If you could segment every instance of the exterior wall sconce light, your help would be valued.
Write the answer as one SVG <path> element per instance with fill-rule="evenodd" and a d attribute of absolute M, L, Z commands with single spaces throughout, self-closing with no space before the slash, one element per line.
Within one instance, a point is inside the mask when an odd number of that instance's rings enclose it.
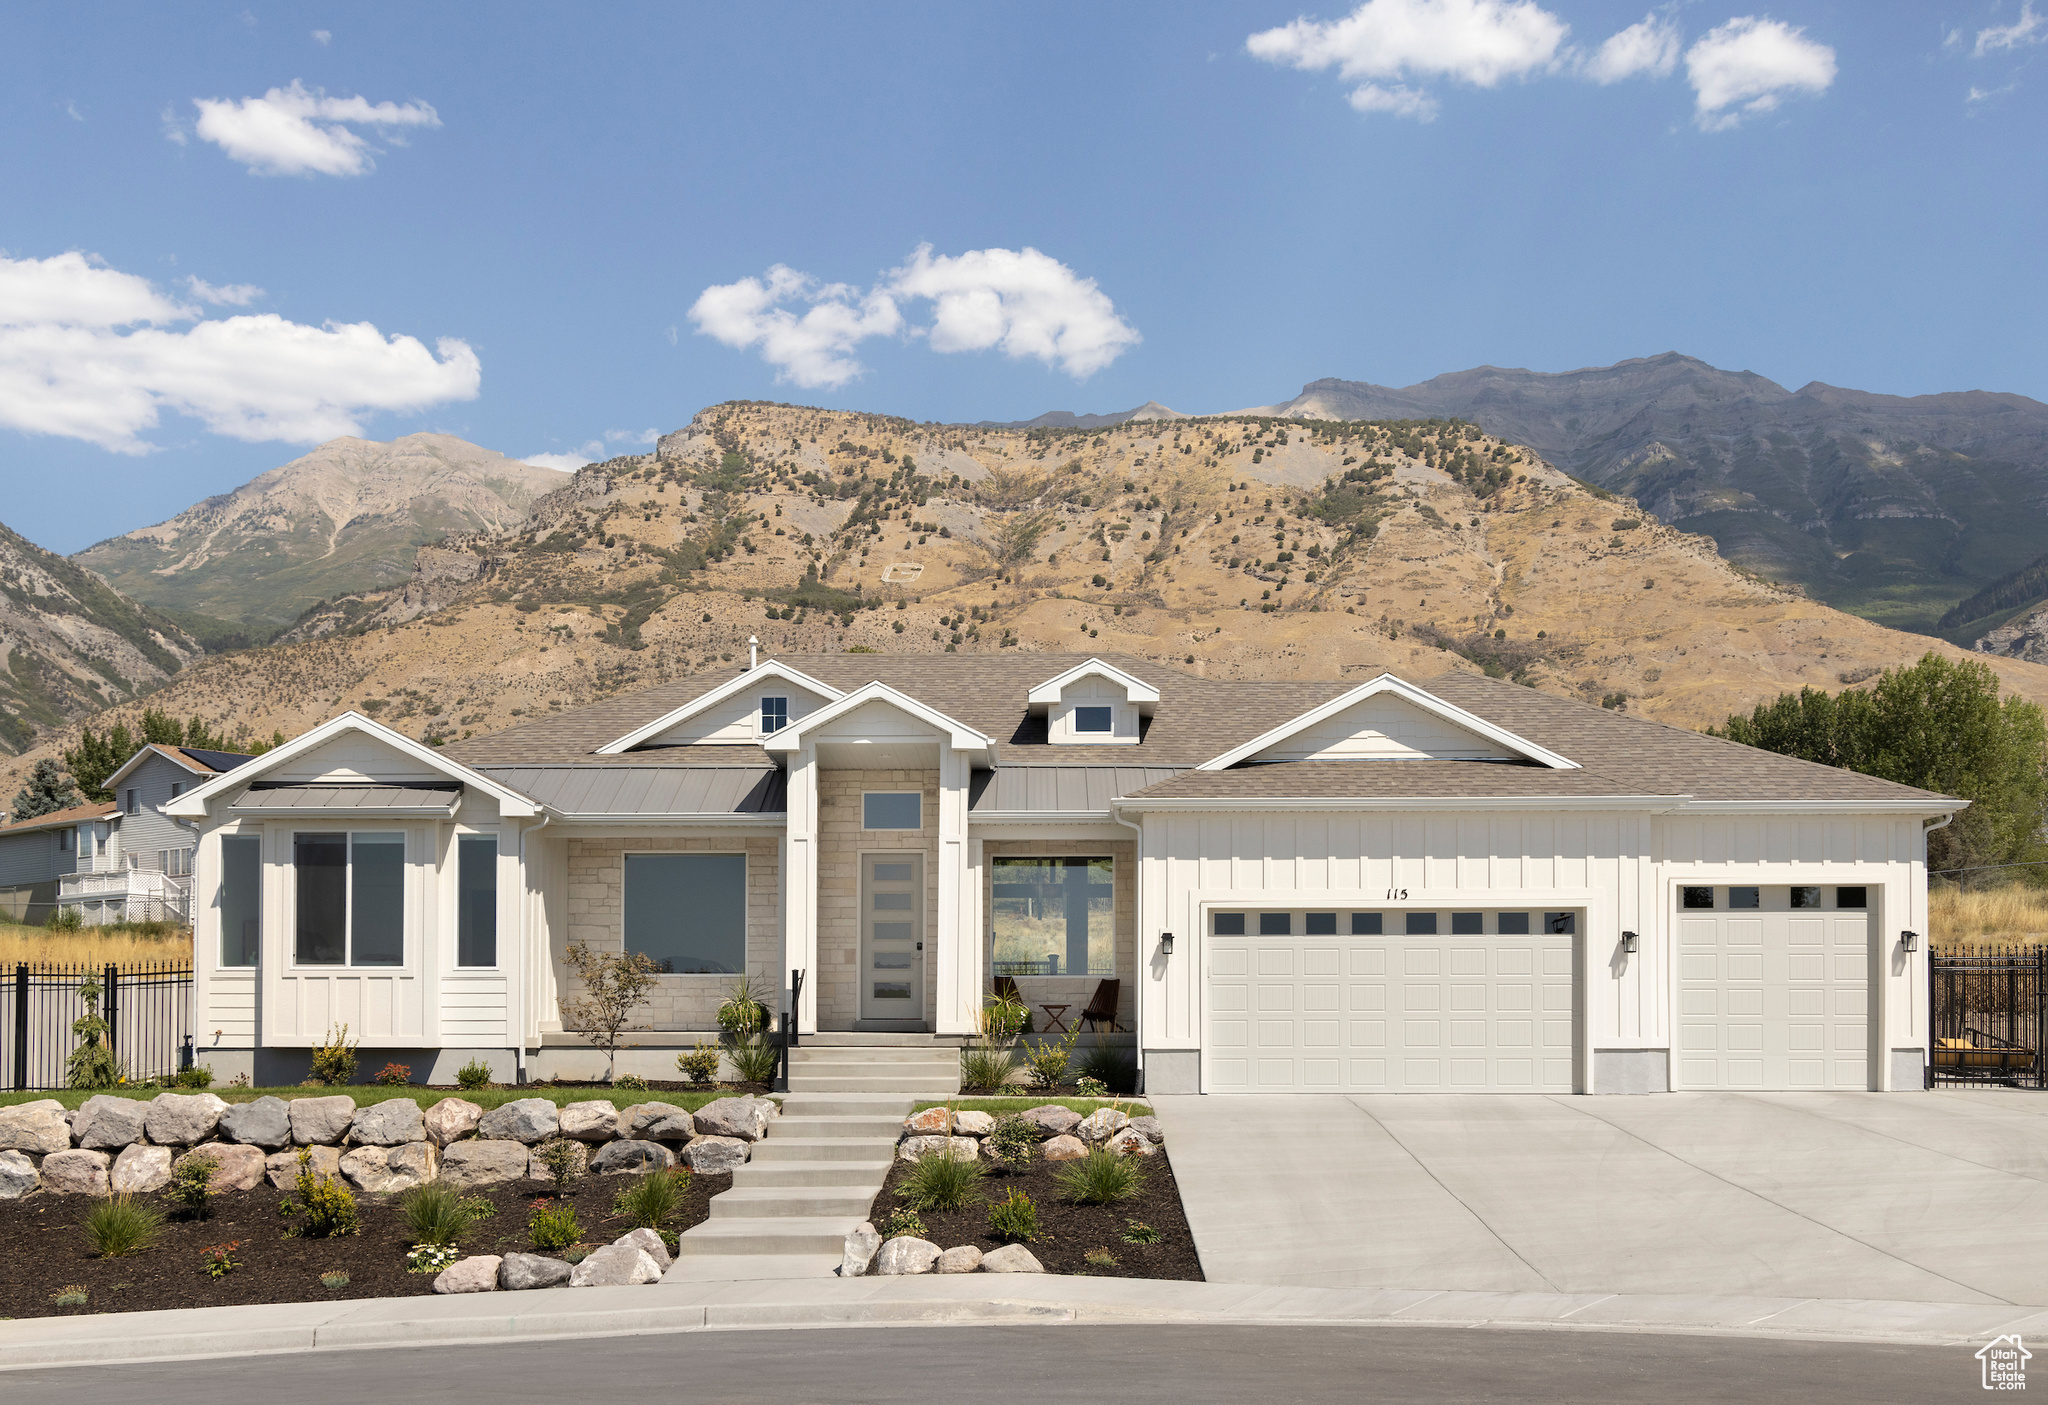
<path fill-rule="evenodd" d="M 1900 942 L 1902 950 L 1908 953 L 1916 952 L 1918 945 L 1918 933 L 1910 930 L 1901 930 L 1900 935 Z"/>
<path fill-rule="evenodd" d="M 1625 953 L 1633 954 L 1637 952 L 1639 947 L 1639 941 L 1638 934 L 1633 931 L 1622 931 L 1621 936 L 1622 948 Z"/>
<path fill-rule="evenodd" d="M 1174 946 L 1174 934 L 1168 930 L 1160 933 L 1160 950 L 1162 955 L 1170 956 L 1173 952 Z"/>

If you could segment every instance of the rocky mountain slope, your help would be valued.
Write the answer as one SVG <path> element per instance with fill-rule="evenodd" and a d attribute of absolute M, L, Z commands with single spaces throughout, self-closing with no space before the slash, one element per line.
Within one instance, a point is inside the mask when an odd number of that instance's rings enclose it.
<path fill-rule="evenodd" d="M 1730 560 L 1803 588 L 1838 607 L 1896 627 L 1935 632 L 1937 619 L 1958 601 L 2037 556 L 2048 533 L 2048 406 L 2023 396 L 1976 391 L 1912 397 L 1878 395 L 1814 383 L 1792 392 L 1756 374 L 1722 371 L 1693 358 L 1673 353 L 1557 374 L 1483 366 L 1397 389 L 1341 380 L 1319 380 L 1268 413 L 1303 419 L 1457 416 L 1535 451 L 1572 475 L 1629 496 L 1679 529 L 1710 534 Z"/>
<path fill-rule="evenodd" d="M 32 745 L 37 732 L 130 700 L 178 672 L 200 655 L 199 645 L 170 621 L 116 591 L 96 575 L 0 526 L 0 652 L 6 666 L 0 673 L 0 754 L 20 752 Z"/>
<path fill-rule="evenodd" d="M 1707 538 L 1664 525 L 1629 502 L 1580 485 L 1523 450 L 1452 423 L 1312 423 L 1244 416 L 1135 422 L 1094 430 L 1001 431 L 762 403 L 707 408 L 650 454 L 585 467 L 509 531 L 472 533 L 423 552 L 404 587 L 351 597 L 307 616 L 300 641 L 209 658 L 175 679 L 151 702 L 235 732 L 292 734 L 350 706 L 423 738 L 448 740 L 686 674 L 729 671 L 756 635 L 765 651 L 1119 650 L 1221 677 L 1369 677 L 1387 668 L 1413 678 L 1468 668 L 1692 727 L 1804 683 L 1835 690 L 1947 645 L 1873 625 L 1731 566 Z M 2009 688 L 2048 702 L 2048 667 L 1992 658 Z"/>
<path fill-rule="evenodd" d="M 73 557 L 134 597 L 170 613 L 210 640 L 242 633 L 264 639 L 315 603 L 347 592 L 388 588 L 407 580 L 418 548 L 450 534 L 517 527 L 537 497 L 562 485 L 564 474 L 531 466 L 451 436 L 421 432 L 384 443 L 353 438 L 335 439 L 231 492 L 207 499 L 166 522 L 102 541 Z"/>

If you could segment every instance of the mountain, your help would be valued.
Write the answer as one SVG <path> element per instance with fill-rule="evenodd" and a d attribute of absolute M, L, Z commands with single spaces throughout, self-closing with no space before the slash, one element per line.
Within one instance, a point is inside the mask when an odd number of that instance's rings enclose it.
<path fill-rule="evenodd" d="M 73 556 L 125 592 L 171 615 L 211 642 L 233 642 L 236 634 L 266 638 L 318 601 L 351 592 L 384 588 L 406 581 L 418 548 L 452 534 L 515 527 L 537 497 L 565 483 L 565 474 L 519 462 L 449 435 L 418 433 L 384 443 L 353 438 L 335 439 L 227 494 L 207 499 L 167 521 L 103 541 Z"/>
<path fill-rule="evenodd" d="M 974 428 L 1025 429 L 1054 428 L 1092 430 L 1110 427 L 1134 421 L 1174 420 L 1190 417 L 1154 401 L 1149 401 L 1135 409 L 1105 414 L 1077 414 L 1067 411 L 1051 411 L 1026 421 L 1004 422 L 981 421 Z"/>
<path fill-rule="evenodd" d="M 293 641 L 210 657 L 175 677 L 151 702 L 225 731 L 292 735 L 349 706 L 429 741 L 453 739 L 681 676 L 729 671 L 756 635 L 765 651 L 1118 650 L 1217 677 L 1427 677 L 1448 668 L 1483 671 L 1683 726 L 1702 726 L 1803 684 L 1837 691 L 1951 644 L 1885 629 L 1747 572 L 1718 556 L 1712 543 L 1565 476 L 1532 453 L 1458 424 L 1304 422 L 1249 417 L 1134 422 L 1100 429 L 1003 430 L 747 402 L 707 408 L 648 454 L 586 466 L 511 527 L 449 539 L 420 551 L 407 581 L 309 612 Z M 1990 656 L 2008 689 L 2048 702 L 2048 667 Z"/>
<path fill-rule="evenodd" d="M 37 732 L 133 699 L 174 675 L 201 655 L 197 643 L 166 619 L 117 591 L 96 575 L 0 526 L 0 651 L 6 666 L 0 673 L 0 753 L 19 753 L 33 744 Z"/>
<path fill-rule="evenodd" d="M 1670 354 L 1555 374 L 1484 366 L 1397 389 L 1343 380 L 1312 381 L 1296 398 L 1259 412 L 1299 419 L 1461 418 L 1534 450 L 1567 473 L 1634 499 L 1675 526 L 1710 535 L 1731 561 L 1802 588 L 1835 606 L 1894 627 L 1932 632 L 1949 607 L 2038 556 L 2048 522 L 2048 406 L 2023 396 L 1977 391 L 1910 397 L 1879 395 L 1814 382 L 1792 392 L 1755 373 L 1722 371 L 1692 357 Z"/>

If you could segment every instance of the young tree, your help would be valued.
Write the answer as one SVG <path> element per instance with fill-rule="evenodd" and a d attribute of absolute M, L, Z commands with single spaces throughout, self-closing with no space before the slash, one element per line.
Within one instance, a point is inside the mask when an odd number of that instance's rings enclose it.
<path fill-rule="evenodd" d="M 36 762 L 29 776 L 13 798 L 10 819 L 16 822 L 35 818 L 80 805 L 82 802 L 69 777 L 65 775 L 53 760 L 45 758 Z"/>
<path fill-rule="evenodd" d="M 104 735 L 96 734 L 90 726 L 82 728 L 78 747 L 61 752 L 63 760 L 87 800 L 106 801 L 113 797 L 104 788 L 103 782 L 132 756 L 138 744 L 125 724 L 115 723 Z"/>
<path fill-rule="evenodd" d="M 656 985 L 657 965 L 641 953 L 626 954 L 595 951 L 579 940 L 567 949 L 566 960 L 582 986 L 582 994 L 560 1001 L 560 1014 L 564 1030 L 586 1035 L 594 1046 L 608 1053 L 606 1083 L 613 1081 L 617 1048 L 625 1029 L 645 1027 L 627 1025 L 634 1008 L 645 1000 L 647 991 Z"/>

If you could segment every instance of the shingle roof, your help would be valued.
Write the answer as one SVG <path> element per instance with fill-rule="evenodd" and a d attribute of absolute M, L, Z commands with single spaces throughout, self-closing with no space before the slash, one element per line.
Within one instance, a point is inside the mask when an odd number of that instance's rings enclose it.
<path fill-rule="evenodd" d="M 48 813 L 33 818 L 0 826 L 0 838 L 39 830 L 62 827 L 114 815 L 119 810 L 114 802 L 95 802 Z"/>
<path fill-rule="evenodd" d="M 1678 792 L 1631 790 L 1605 775 L 1584 770 L 1558 770 L 1531 764 L 1426 759 L 1322 760 L 1246 765 L 1219 771 L 1191 770 L 1136 794 L 1143 800 L 1241 799 L 1250 800 L 1398 798 L 1402 799 L 1576 799 L 1660 795 L 1676 799 Z"/>

